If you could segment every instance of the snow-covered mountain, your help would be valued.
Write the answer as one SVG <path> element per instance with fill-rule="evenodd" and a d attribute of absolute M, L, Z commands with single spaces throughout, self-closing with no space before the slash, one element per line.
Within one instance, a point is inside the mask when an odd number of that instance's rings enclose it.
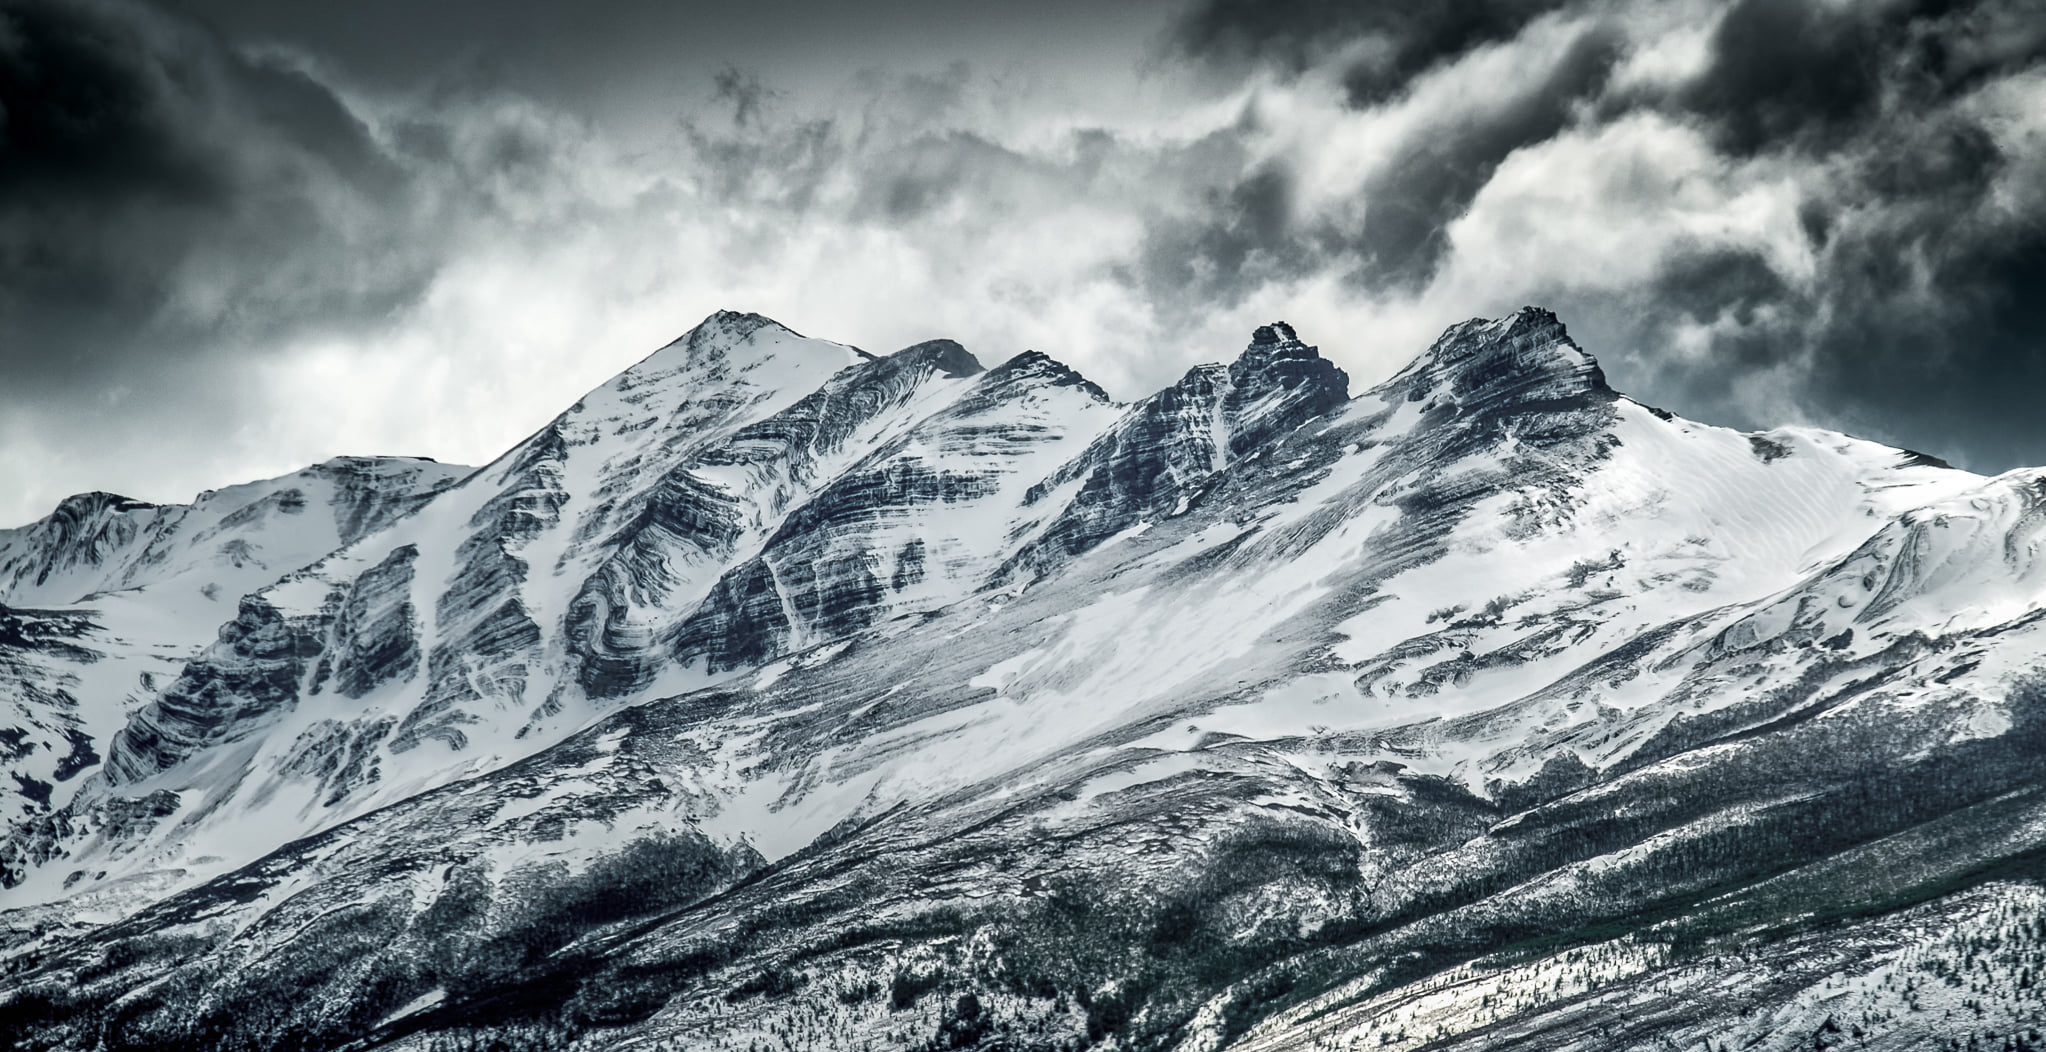
<path fill-rule="evenodd" d="M 162 510 L 95 494 L 0 540 L 0 680 L 15 708 L 21 806 L 7 829 L 0 1011 L 22 1047 L 1156 1048 L 1813 1046 L 1922 1047 L 1927 1040 L 2033 1040 L 2046 961 L 2046 712 L 2042 681 L 2046 472 L 1982 478 L 1919 455 L 1808 428 L 1745 434 L 1686 421 L 1620 396 L 1552 314 L 1533 308 L 1453 327 L 1397 375 L 1363 393 L 1283 322 L 1259 329 L 1239 356 L 1128 405 L 1037 351 L 988 367 L 948 340 L 876 357 L 748 315 L 718 313 L 474 473 L 413 461 L 345 461 Z"/>
<path fill-rule="evenodd" d="M 9 822 L 65 804 L 79 774 L 97 766 L 111 739 L 150 698 L 213 641 L 221 624 L 233 618 L 239 597 L 306 568 L 335 550 L 400 519 L 470 470 L 418 459 L 344 457 L 285 476 L 204 493 L 188 505 L 158 506 L 101 492 L 66 498 L 50 516 L 27 526 L 0 532 L 0 755 L 25 806 L 9 809 Z M 0 858 L 0 879 L 12 883 L 20 864 L 13 853 Z"/>

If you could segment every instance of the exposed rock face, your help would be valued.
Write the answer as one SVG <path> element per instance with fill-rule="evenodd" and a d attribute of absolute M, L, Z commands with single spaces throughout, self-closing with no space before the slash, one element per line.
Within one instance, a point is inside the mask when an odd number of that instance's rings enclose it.
<path fill-rule="evenodd" d="M 99 570 L 135 546 L 161 509 L 153 505 L 101 491 L 67 497 L 49 517 L 19 530 L 7 531 L 6 539 L 0 542 L 6 557 L 0 563 L 0 595 L 12 596 L 49 585 L 53 576 L 62 579 Z"/>
<path fill-rule="evenodd" d="M 881 357 L 724 312 L 609 382 L 483 470 L 367 503 L 332 464 L 186 513 L 87 500 L 35 535 L 0 535 L 14 587 L 98 599 L 86 607 L 0 610 L 0 672 L 27 723 L 0 731 L 0 755 L 20 754 L 18 814 L 0 851 L 8 935 L 0 1008 L 22 1048 L 716 1047 L 1134 1049 L 1829 1047 L 1842 1032 L 1873 1049 L 2013 1044 L 2036 1025 L 2046 818 L 2046 475 L 2030 469 L 1987 480 L 1905 452 L 1805 428 L 1744 435 L 1655 412 L 1620 396 L 1552 314 L 1532 308 L 1453 326 L 1397 375 L 1352 398 L 1345 374 L 1281 322 L 1259 329 L 1241 354 L 1127 406 L 1037 351 L 989 368 L 940 340 Z M 126 635 L 206 581 L 259 576 L 213 643 L 140 664 Z M 280 561 L 309 522 L 328 552 Z M 117 713 L 121 732 L 94 736 L 89 711 Z"/>
<path fill-rule="evenodd" d="M 1290 326 L 1278 323 L 1257 329 L 1250 346 L 1230 366 L 1202 366 L 1190 371 L 1178 384 L 1134 406 L 1127 416 L 1078 457 L 1032 489 L 1028 502 L 1062 505 L 1060 512 L 1004 568 L 1003 576 L 1028 579 L 1050 573 L 1064 562 L 1145 519 L 1184 511 L 1206 480 L 1238 461 L 1262 451 L 1308 420 L 1328 412 L 1347 399 L 1348 376 L 1298 340 Z"/>
<path fill-rule="evenodd" d="M 975 587 L 997 565 L 1032 483 L 1031 471 L 1105 421 L 1108 399 L 1098 388 L 1046 356 L 1031 352 L 983 374 L 954 401 L 881 444 L 787 516 L 753 558 L 728 571 L 677 633 L 673 653 L 684 662 L 702 657 L 713 671 L 760 663 L 811 643 L 848 634 L 892 615 L 954 599 Z M 954 367 L 948 375 L 965 378 L 979 370 Z"/>
<path fill-rule="evenodd" d="M 1227 434 L 1225 463 L 1259 452 L 1307 420 L 1333 409 L 1348 398 L 1348 375 L 1318 355 L 1318 349 L 1302 343 L 1288 324 L 1280 322 L 1257 329 L 1249 346 L 1228 369 L 1229 380 L 1218 410 L 1217 421 Z"/>
<path fill-rule="evenodd" d="M 568 495 L 563 483 L 568 452 L 559 420 L 528 440 L 503 470 L 490 477 L 496 489 L 463 524 L 465 535 L 454 551 L 455 573 L 433 600 L 437 641 L 430 652 L 425 697 L 400 720 L 392 747 L 403 752 L 432 737 L 459 751 L 468 741 L 460 725 L 475 722 L 472 706 L 495 704 L 520 705 L 525 699 L 530 651 L 543 637 L 523 598 L 529 567 L 522 553 L 534 539 L 557 527 Z"/>
<path fill-rule="evenodd" d="M 341 602 L 334 629 L 334 643 L 327 653 L 333 660 L 334 689 L 346 697 L 359 699 L 383 683 L 411 678 L 419 664 L 418 619 L 410 598 L 418 549 L 414 544 L 394 549 L 386 558 L 354 581 Z M 315 693 L 324 677 L 325 668 L 315 679 Z"/>
<path fill-rule="evenodd" d="M 1482 415 L 1489 406 L 1510 405 L 1567 410 L 1615 397 L 1595 359 L 1575 345 L 1553 312 L 1530 307 L 1496 321 L 1474 320 L 1450 328 L 1425 352 L 1388 384 L 1406 390 L 1409 396 L 1446 383 L 1446 393 L 1467 402 L 1466 414 Z"/>
<path fill-rule="evenodd" d="M 166 712 L 141 713 L 179 681 L 228 621 L 240 626 L 242 596 L 299 571 L 363 536 L 388 527 L 461 478 L 469 469 L 409 458 L 338 458 L 286 476 L 206 493 L 188 505 L 157 506 L 100 493 L 69 498 L 47 519 L 0 534 L 0 601 L 35 608 L 19 612 L 17 636 L 0 631 L 0 761 L 33 804 L 23 815 L 66 806 L 84 775 L 113 753 L 112 739 L 133 719 L 138 720 L 114 779 L 137 776 L 216 739 L 200 727 L 242 710 L 218 694 L 178 698 Z M 357 645 L 397 626 L 371 623 L 365 597 L 358 599 L 349 630 Z M 403 660 L 400 653 L 351 653 L 359 676 L 380 660 Z"/>
<path fill-rule="evenodd" d="M 191 664 L 180 678 L 112 738 L 103 775 L 110 787 L 148 779 L 205 748 L 231 742 L 256 732 L 296 702 L 299 684 L 319 650 L 318 625 L 287 617 L 259 596 L 245 597 L 238 618 L 222 628 L 219 642 Z"/>
<path fill-rule="evenodd" d="M 967 380 L 982 371 L 979 362 L 953 341 L 931 341 L 847 370 L 782 412 L 736 432 L 727 447 L 706 449 L 680 470 L 694 478 L 743 476 L 728 488 L 728 517 L 771 534 L 765 547 L 803 526 L 815 505 L 796 503 L 819 483 L 825 465 L 857 455 L 846 444 L 864 429 L 882 433 L 912 424 L 934 380 Z M 645 652 L 645 665 L 676 659 L 689 663 L 700 659 L 711 672 L 755 663 L 782 652 L 804 614 L 802 601 L 785 593 L 763 555 L 721 574 L 689 619 L 648 628 L 646 638 L 673 642 Z M 832 565 L 800 567 L 804 578 L 785 587 L 795 594 L 829 587 L 866 588 L 860 577 L 871 577 L 863 553 Z M 627 594 L 617 573 L 637 574 L 634 581 L 648 580 L 643 561 L 609 564 L 611 594 Z M 679 605 L 673 592 L 647 592 L 647 606 L 670 611 Z M 624 681 L 635 688 L 652 677 L 643 669 Z M 794 523 L 774 524 L 794 508 Z M 716 529 L 708 535 L 715 541 L 726 533 Z"/>
<path fill-rule="evenodd" d="M 650 681 L 672 613 L 662 607 L 659 599 L 688 590 L 700 575 L 728 560 L 746 533 L 736 501 L 723 488 L 688 471 L 678 471 L 664 478 L 643 506 L 639 518 L 626 527 L 615 541 L 618 555 L 587 583 L 571 611 L 567 628 L 572 645 L 584 656 L 578 681 L 591 695 L 615 698 L 642 688 Z"/>
<path fill-rule="evenodd" d="M 79 774 L 100 762 L 93 737 L 83 729 L 77 692 L 82 682 L 77 671 L 99 665 L 107 655 L 90 644 L 106 645 L 99 626 L 84 614 L 19 610 L 0 605 L 0 766 L 7 768 L 12 784 L 0 783 L 0 792 L 11 792 L 31 816 L 52 806 L 53 795 Z M 0 880 L 20 869 L 18 862 L 0 851 Z"/>

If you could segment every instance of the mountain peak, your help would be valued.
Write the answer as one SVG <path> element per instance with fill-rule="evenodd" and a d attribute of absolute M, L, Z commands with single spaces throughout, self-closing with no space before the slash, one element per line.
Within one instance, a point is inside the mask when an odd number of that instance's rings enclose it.
<path fill-rule="evenodd" d="M 1304 344 L 1299 338 L 1294 328 L 1284 321 L 1275 322 L 1255 328 L 1250 342 L 1238 360 L 1249 359 L 1259 364 L 1281 357 L 1306 358 L 1319 358 L 1318 348 Z"/>
<path fill-rule="evenodd" d="M 358 455 L 342 454 L 304 468 L 304 473 L 333 477 L 401 473 L 424 468 L 451 471 L 465 470 L 458 465 L 443 465 L 432 457 L 401 455 Z"/>
<path fill-rule="evenodd" d="M 730 352 L 752 345 L 768 348 L 788 341 L 825 342 L 809 341 L 800 333 L 773 319 L 757 313 L 722 310 L 714 312 L 668 346 L 682 350 L 689 361 L 709 362 L 724 359 Z M 855 349 L 856 359 L 872 360 L 875 356 Z M 656 352 L 651 361 L 666 358 L 661 352 Z"/>
<path fill-rule="evenodd" d="M 1311 387 L 1317 403 L 1326 402 L 1325 409 L 1348 398 L 1348 377 L 1345 372 L 1319 355 L 1318 348 L 1301 341 L 1293 327 L 1283 321 L 1275 321 L 1254 330 L 1251 343 L 1228 368 L 1231 384 L 1249 396 L 1256 397 L 1274 388 L 1292 390 L 1306 386 Z"/>
<path fill-rule="evenodd" d="M 1285 321 L 1277 321 L 1272 324 L 1258 327 L 1253 333 L 1252 346 L 1299 342 L 1295 330 Z"/>
<path fill-rule="evenodd" d="M 1084 391 L 1095 401 L 1106 403 L 1113 400 L 1104 390 L 1076 370 L 1044 352 L 1032 349 L 1021 352 L 989 371 L 989 384 L 1019 383 L 1036 384 L 1052 387 L 1075 387 Z"/>
<path fill-rule="evenodd" d="M 1603 374 L 1593 356 L 1574 343 L 1558 316 L 1543 307 L 1527 306 L 1498 319 L 1472 319 L 1447 329 L 1423 357 L 1436 363 L 1457 366 L 1461 372 L 1484 372 L 1493 368 L 1563 370 L 1579 373 L 1602 389 L 1605 384 Z"/>
<path fill-rule="evenodd" d="M 772 327 L 787 330 L 787 326 L 758 313 L 720 309 L 705 318 L 692 332 L 705 330 L 728 334 L 737 339 L 743 339 L 764 328 Z"/>
<path fill-rule="evenodd" d="M 62 499 L 50 517 L 54 519 L 83 520 L 105 511 L 127 511 L 154 508 L 156 504 L 105 491 L 92 491 L 70 495 Z"/>
<path fill-rule="evenodd" d="M 826 377 L 848 366 L 877 360 L 875 356 L 852 346 L 803 336 L 783 324 L 759 314 L 720 310 L 593 390 L 569 410 L 571 415 L 595 412 L 600 417 L 622 413 L 646 419 L 665 419 L 691 391 L 704 391 L 704 385 L 739 381 L 755 391 L 778 391 L 788 399 L 776 403 L 776 409 L 812 389 Z M 644 406 L 648 389 L 672 389 L 657 407 Z M 613 404 L 621 399 L 635 410 Z"/>
<path fill-rule="evenodd" d="M 950 339 L 939 338 L 911 345 L 889 356 L 911 362 L 927 362 L 937 371 L 947 376 L 961 378 L 976 375 L 984 371 L 983 364 L 960 344 Z"/>
<path fill-rule="evenodd" d="M 1475 318 L 1450 327 L 1426 350 L 1386 385 L 1403 390 L 1406 399 L 1420 401 L 1435 391 L 1477 408 L 1538 404 L 1573 405 L 1616 398 L 1595 358 L 1576 344 L 1553 311 L 1529 305 L 1498 319 Z"/>

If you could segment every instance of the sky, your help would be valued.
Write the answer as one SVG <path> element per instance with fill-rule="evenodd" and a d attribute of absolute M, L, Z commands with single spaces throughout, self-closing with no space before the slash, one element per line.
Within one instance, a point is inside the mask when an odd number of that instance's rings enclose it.
<path fill-rule="evenodd" d="M 1744 428 L 1815 424 L 1922 450 L 1985 473 L 2046 460 L 2046 0 L 1698 0 L 1184 0 L 1022 3 L 363 0 L 345 5 L 243 0 L 0 0 L 0 527 L 34 521 L 70 493 L 102 489 L 161 503 L 345 454 L 404 454 L 483 464 L 607 378 L 722 308 L 765 313 L 800 331 L 882 353 L 936 336 L 957 338 L 989 365 L 1033 347 L 1069 363 L 1126 400 L 1168 385 L 1191 364 L 1233 358 L 1258 323 L 1286 319 L 1363 386 L 1389 375 L 1451 324 L 1536 303 L 1555 310 L 1623 392 L 1694 419 Z"/>

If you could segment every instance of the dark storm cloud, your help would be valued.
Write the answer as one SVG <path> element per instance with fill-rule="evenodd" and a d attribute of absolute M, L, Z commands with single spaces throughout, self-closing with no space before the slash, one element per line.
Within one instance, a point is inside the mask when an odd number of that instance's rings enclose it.
<path fill-rule="evenodd" d="M 1735 154 L 1799 148 L 1814 152 L 1850 148 L 1875 132 L 1887 117 L 1945 105 L 1987 81 L 2036 63 L 2046 38 L 2046 6 L 2032 1 L 1971 3 L 1934 0 L 1839 5 L 1788 0 L 1741 0 L 1727 10 L 1713 35 L 1710 67 L 1667 102 L 1709 122 L 1721 147 Z"/>
<path fill-rule="evenodd" d="M 1793 144 L 1826 148 L 1840 145 L 1878 113 L 1886 65 L 1901 59 L 1895 35 L 1903 26 L 1889 25 L 1873 10 L 1844 5 L 1838 9 L 1782 0 L 1742 0 L 1727 11 L 1713 37 L 1710 69 L 1677 94 L 1679 105 L 1714 123 L 1721 146 L 1740 155 Z"/>
<path fill-rule="evenodd" d="M 0 443 L 0 490 L 113 484 L 55 468 L 23 471 L 21 448 L 103 465 L 159 443 L 164 464 L 225 444 L 293 435 L 290 457 L 323 445 L 329 407 L 386 447 L 463 458 L 497 453 L 472 422 L 512 392 L 551 412 L 564 360 L 726 306 L 776 312 L 818 334 L 874 342 L 949 334 L 988 345 L 1054 347 L 1120 394 L 1137 394 L 1227 350 L 1253 313 L 1315 319 L 1355 376 L 1390 367 L 1448 322 L 1539 301 L 1556 308 L 1626 390 L 1703 420 L 1761 426 L 1798 418 L 1928 449 L 1985 469 L 2046 460 L 2046 434 L 2027 401 L 2046 386 L 2038 296 L 2046 223 L 2046 0 L 1448 0 L 1440 3 L 1178 0 L 1146 5 L 881 3 L 474 0 L 297 5 L 254 0 L 0 0 Z M 415 438 L 458 432 L 468 447 L 418 449 Z"/>
<path fill-rule="evenodd" d="M 1728 314 L 1744 328 L 1756 323 L 1758 309 L 1783 302 L 1794 295 L 1793 289 L 1775 270 L 1768 258 L 1751 249 L 1720 249 L 1675 254 L 1663 260 L 1654 279 L 1647 285 L 1648 299 L 1661 310 L 1700 319 Z"/>
<path fill-rule="evenodd" d="M 1770 370 L 1816 421 L 1946 450 L 1982 469 L 2046 461 L 2046 436 L 2030 403 L 2046 386 L 2046 284 L 2046 198 L 2014 191 L 2046 173 L 2015 169 L 1981 101 L 2000 85 L 2027 89 L 2034 113 L 2046 100 L 2026 77 L 2046 56 L 2046 5 L 2033 0 L 1835 4 L 1809 0 L 1743 0 L 1694 12 L 1711 27 L 1701 66 L 1675 81 L 1614 80 L 1614 67 L 1654 40 L 1624 26 L 1624 10 L 1596 3 L 1274 4 L 1211 0 L 1189 10 L 1173 39 L 1183 52 L 1224 71 L 1259 61 L 1283 78 L 1334 77 L 1360 114 L 1411 103 L 1427 79 L 1487 48 L 1552 48 L 1555 24 L 1583 26 L 1547 76 L 1510 88 L 1508 101 L 1439 120 L 1389 146 L 1352 208 L 1246 224 L 1240 210 L 1223 209 L 1199 232 L 1162 231 L 1160 243 L 1195 257 L 1174 275 L 1206 274 L 1209 296 L 1244 297 L 1270 278 L 1245 262 L 1282 260 L 1292 276 L 1338 269 L 1378 298 L 1419 294 L 1448 261 L 1450 229 L 1514 152 L 1646 114 L 1700 132 L 1722 165 L 1771 164 L 1799 187 L 1797 214 L 1814 272 L 1783 273 L 1784 256 L 1757 248 L 1676 244 L 1646 284 L 1588 294 L 1560 260 L 1554 280 L 1525 283 L 1633 359 L 1617 371 L 1653 397 L 1699 416 L 1768 425 L 1743 398 L 1744 377 Z M 1238 191 L 1255 196 L 1288 184 L 1290 172 L 1265 166 L 1239 176 Z M 1709 328 L 1711 352 L 1702 358 L 1658 350 Z"/>
<path fill-rule="evenodd" d="M 555 237 L 575 228 L 559 152 L 573 125 L 541 116 L 515 98 L 464 96 L 458 86 L 370 110 L 313 57 L 280 49 L 253 49 L 178 11 L 124 0 L 0 0 L 0 502 L 13 522 L 35 517 L 66 493 L 98 487 L 162 501 L 334 455 L 389 447 L 334 436 L 345 424 L 388 412 L 351 387 L 361 364 L 419 327 L 417 317 L 453 259 L 480 251 L 508 255 L 540 225 Z M 417 438 L 400 436 L 391 445 L 416 448 Z"/>
<path fill-rule="evenodd" d="M 1353 105 L 1372 105 L 1395 95 L 1418 74 L 1483 45 L 1510 40 L 1535 18 L 1565 5 L 1563 0 L 1442 0 L 1433 3 L 1351 2 L 1344 0 L 1210 0 L 1189 11 L 1174 35 L 1178 46 L 1197 58 L 1219 62 L 1268 61 L 1297 72 L 1334 57 L 1343 64 L 1342 81 Z"/>
<path fill-rule="evenodd" d="M 1140 265 L 1133 276 L 1157 299 L 1178 304 L 1206 299 L 1230 303 L 1265 283 L 1299 277 L 1322 265 L 1322 255 L 1295 223 L 1293 213 L 1293 175 L 1284 165 L 1266 164 L 1229 185 L 1205 188 L 1199 199 L 1200 207 L 1182 216 L 1154 219 L 1147 231 Z"/>
<path fill-rule="evenodd" d="M 907 70 L 961 58 L 1021 56 L 1033 66 L 1049 67 L 1102 46 L 1104 26 L 1153 18 L 1149 12 L 1176 0 L 1130 0 L 1111 6 L 1091 0 L 1042 0 L 1026 5 L 998 0 L 863 0 L 857 3 L 820 3 L 815 0 L 750 0 L 746 3 L 669 0 L 356 0 L 346 4 L 279 3 L 274 0 L 165 0 L 192 17 L 230 29 L 237 39 L 279 45 L 320 55 L 366 83 L 406 90 L 456 79 L 503 88 L 586 112 L 638 111 L 695 97 L 700 85 L 726 69 L 786 89 L 796 80 L 831 89 L 859 69 Z M 1105 52 L 1103 60 L 1126 64 L 1133 55 Z"/>
<path fill-rule="evenodd" d="M 2038 397 L 2046 383 L 2046 210 L 2011 211 L 2000 199 L 2003 184 L 2039 175 L 2016 172 L 1982 128 L 1936 109 L 1916 119 L 1900 117 L 1871 132 L 1829 204 L 1852 219 L 1842 222 L 1820 249 L 1824 278 L 1802 315 L 1813 320 L 1776 347 L 1758 347 L 1749 355 L 1764 358 L 1788 349 L 1809 354 L 1813 400 L 1838 412 L 1859 414 L 1874 426 L 1898 428 L 1913 442 L 1936 443 L 1953 434 L 1957 453 L 1990 468 L 2046 461 L 2046 445 L 2035 423 Z"/>
<path fill-rule="evenodd" d="M 1200 299 L 1233 302 L 1273 279 L 1294 279 L 1338 267 L 1352 283 L 1376 290 L 1413 290 L 1427 283 L 1449 249 L 1445 226 L 1463 212 L 1512 151 L 1549 139 L 1571 123 L 1574 105 L 1598 96 L 1619 53 L 1619 41 L 1595 25 L 1572 36 L 1539 77 L 1496 102 L 1424 124 L 1393 145 L 1361 191 L 1362 213 L 1339 217 L 1302 214 L 1293 206 L 1294 176 L 1285 166 L 1268 162 L 1245 172 L 1231 185 L 1209 189 L 1205 209 L 1153 226 L 1146 248 L 1144 273 L 1153 295 L 1169 298 L 1176 290 Z M 1482 39 L 1474 7 L 1455 34 L 1410 12 L 1375 23 L 1346 7 L 1352 22 L 1368 22 L 1374 32 L 1393 26 L 1414 30 L 1431 43 L 1427 55 L 1441 59 Z M 1503 32 L 1520 23 L 1496 17 L 1482 21 L 1486 30 Z"/>
<path fill-rule="evenodd" d="M 1661 309 L 1643 315 L 1643 337 L 1653 341 L 1675 322 L 1729 316 L 1741 324 L 1711 360 L 1666 372 L 1686 390 L 1708 391 L 1725 382 L 1721 374 L 1793 361 L 1800 365 L 1803 400 L 1822 417 L 1890 439 L 1939 449 L 1985 470 L 2046 461 L 2046 438 L 2036 424 L 2035 394 L 2046 389 L 2046 283 L 2046 213 L 2036 201 L 2014 211 L 1999 199 L 1999 185 L 2037 177 L 2014 171 L 1979 114 L 1960 104 L 1972 92 L 2039 62 L 2046 7 L 2014 4 L 1806 5 L 1748 0 L 1731 9 L 1713 37 L 1711 66 L 1667 103 L 1706 122 L 1714 142 L 1732 157 L 1770 153 L 1823 162 L 1830 177 L 1810 190 L 1801 214 L 1819 266 L 1818 279 L 1798 287 L 1749 259 L 1669 271 L 1657 287 Z M 1775 321 L 1756 323 L 1756 311 L 1776 307 Z"/>
<path fill-rule="evenodd" d="M 103 382 L 105 371 L 125 365 L 160 373 L 237 333 L 258 337 L 276 324 L 334 324 L 389 312 L 419 288 L 431 264 L 402 250 L 391 222 L 403 213 L 408 178 L 336 95 L 300 71 L 240 56 L 197 27 L 126 5 L 12 0 L 0 6 L 0 339 L 0 361 L 15 389 Z"/>
<path fill-rule="evenodd" d="M 1601 31 L 1590 30 L 1573 39 L 1547 75 L 1497 109 L 1446 127 L 1429 127 L 1402 145 L 1399 153 L 1365 189 L 1366 211 L 1354 241 L 1363 263 L 1353 278 L 1371 286 L 1420 285 L 1432 277 L 1448 248 L 1444 227 L 1464 211 L 1512 151 L 1549 139 L 1570 124 L 1572 105 L 1597 93 L 1603 87 L 1617 54 L 1617 43 Z"/>

